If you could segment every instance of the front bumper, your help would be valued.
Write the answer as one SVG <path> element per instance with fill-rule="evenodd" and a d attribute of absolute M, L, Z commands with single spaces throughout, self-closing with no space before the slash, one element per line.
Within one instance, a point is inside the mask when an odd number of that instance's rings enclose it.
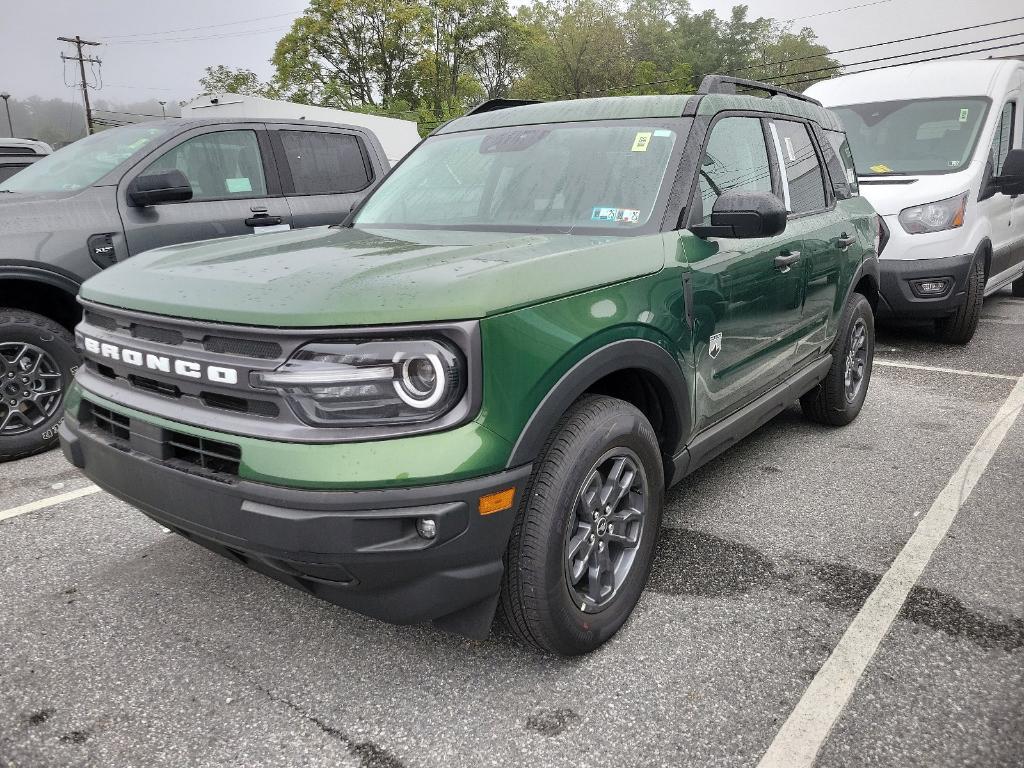
<path fill-rule="evenodd" d="M 522 500 L 530 466 L 447 484 L 378 490 L 324 491 L 287 488 L 209 473 L 154 456 L 146 447 L 154 442 L 151 423 L 133 419 L 130 434 L 111 435 L 68 412 L 59 432 L 65 457 L 101 488 L 141 509 L 147 515 L 185 537 L 253 569 L 316 596 L 364 614 L 395 623 L 416 623 L 430 620 L 447 629 L 472 636 L 484 636 L 490 627 L 503 572 L 502 560 L 515 514 L 515 507 L 486 516 L 477 512 L 480 496 L 514 487 L 516 505 Z M 436 521 L 436 538 L 424 539 L 417 532 L 416 521 L 425 518 Z"/>
<path fill-rule="evenodd" d="M 937 258 L 908 260 L 887 258 L 879 259 L 880 299 L 878 313 L 881 318 L 908 319 L 934 319 L 951 315 L 962 305 L 966 297 L 966 283 L 975 254 Z M 939 296 L 931 297 L 920 296 L 914 289 L 914 282 L 927 279 L 944 279 L 949 283 L 946 292 Z"/>

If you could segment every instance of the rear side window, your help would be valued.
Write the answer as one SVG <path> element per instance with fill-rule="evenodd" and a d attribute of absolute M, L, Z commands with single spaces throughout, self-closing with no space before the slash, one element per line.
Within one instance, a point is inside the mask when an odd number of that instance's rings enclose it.
<path fill-rule="evenodd" d="M 266 185 L 261 155 L 255 132 L 248 130 L 233 130 L 199 135 L 187 140 L 166 153 L 148 167 L 143 173 L 178 169 L 185 175 L 193 189 L 192 202 L 215 199 L 265 197 Z"/>
<path fill-rule="evenodd" d="M 1007 102 L 1002 111 L 995 132 L 990 152 L 993 174 L 997 176 L 1001 174 L 1002 168 L 1013 142 L 1013 131 L 1015 106 L 1014 102 Z"/>
<path fill-rule="evenodd" d="M 839 198 L 846 199 L 859 193 L 859 187 L 854 159 L 848 140 L 844 133 L 837 131 L 825 130 L 824 134 L 827 139 L 828 146 L 824 147 L 828 169 L 833 181 L 834 188 Z"/>
<path fill-rule="evenodd" d="M 802 123 L 783 120 L 778 120 L 771 123 L 783 167 L 783 181 L 784 195 L 788 210 L 792 213 L 797 214 L 823 210 L 826 206 L 823 171 L 806 125 Z"/>
<path fill-rule="evenodd" d="M 772 192 L 772 182 L 768 155 L 760 119 L 751 117 L 727 117 L 718 121 L 713 128 L 699 168 L 698 193 L 690 219 L 691 223 L 709 224 L 713 207 L 719 196 L 729 190 Z"/>
<path fill-rule="evenodd" d="M 295 194 L 323 194 L 355 192 L 365 189 L 372 179 L 372 173 L 366 161 L 361 141 L 357 136 L 339 133 L 284 130 L 279 133 Z"/>
<path fill-rule="evenodd" d="M 0 182 L 5 181 L 26 167 L 26 165 L 8 165 L 0 165 Z"/>

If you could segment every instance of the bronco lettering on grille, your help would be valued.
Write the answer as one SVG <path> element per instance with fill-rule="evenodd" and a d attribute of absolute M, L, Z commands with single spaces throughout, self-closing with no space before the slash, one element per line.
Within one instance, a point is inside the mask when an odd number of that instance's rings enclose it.
<path fill-rule="evenodd" d="M 204 379 L 212 383 L 230 385 L 238 383 L 238 372 L 235 368 L 203 364 L 199 362 L 143 352 L 96 340 L 82 335 L 82 343 L 85 351 L 95 358 L 119 361 L 131 366 L 167 373 L 172 373 L 182 377 L 194 379 Z"/>

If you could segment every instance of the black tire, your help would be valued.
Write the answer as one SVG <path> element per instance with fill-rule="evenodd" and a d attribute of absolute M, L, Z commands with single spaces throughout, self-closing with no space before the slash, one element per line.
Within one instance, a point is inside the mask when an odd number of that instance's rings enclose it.
<path fill-rule="evenodd" d="M 1012 296 L 1020 298 L 1024 298 L 1024 276 L 1023 276 L 1012 282 L 1011 286 Z"/>
<path fill-rule="evenodd" d="M 664 472 L 657 439 L 648 419 L 637 409 L 624 401 L 604 396 L 584 396 L 569 409 L 554 430 L 537 464 L 517 514 L 505 559 L 505 574 L 501 590 L 500 611 L 507 626 L 519 640 L 543 652 L 574 656 L 593 651 L 615 634 L 631 615 L 647 580 L 661 517 L 664 493 Z M 627 552 L 633 553 L 618 582 L 600 602 L 589 603 L 590 597 L 579 598 L 572 580 L 570 549 L 586 523 L 577 518 L 577 502 L 585 497 L 584 481 L 598 477 L 602 466 L 612 467 L 608 474 L 611 479 L 621 459 L 640 471 L 619 474 L 628 485 L 623 500 L 624 507 L 613 514 L 599 512 L 591 531 L 599 531 L 601 517 L 605 520 L 605 532 L 586 535 L 595 566 L 604 559 L 616 569 L 624 564 Z M 593 587 L 588 566 L 577 586 L 590 593 Z M 615 543 L 621 539 L 635 539 L 635 547 Z M 619 513 L 635 519 L 620 526 L 617 535 L 613 528 L 627 519 Z M 590 555 L 572 562 L 590 564 Z M 640 516 L 622 510 L 641 508 Z M 587 487 L 598 490 L 599 483 Z"/>
<path fill-rule="evenodd" d="M 853 293 L 848 300 L 841 316 L 837 336 L 833 348 L 833 362 L 825 379 L 814 388 L 801 397 L 800 401 L 805 417 L 820 423 L 835 426 L 843 426 L 852 422 L 861 410 L 869 387 L 875 346 L 874 316 L 870 303 L 863 294 Z M 852 366 L 848 382 L 848 361 Z M 850 382 L 858 385 L 852 392 Z"/>
<path fill-rule="evenodd" d="M 62 418 L 64 393 L 80 361 L 73 337 L 66 329 L 49 318 L 20 309 L 0 308 L 0 402 L 0 462 L 21 458 L 48 450 L 58 445 L 57 431 Z M 46 394 L 55 389 L 56 394 Z"/>
<path fill-rule="evenodd" d="M 984 295 L 985 280 L 983 259 L 979 257 L 975 259 L 967 278 L 966 295 L 964 302 L 953 315 L 935 321 L 936 333 L 940 341 L 950 344 L 965 345 L 973 338 L 980 318 Z"/>

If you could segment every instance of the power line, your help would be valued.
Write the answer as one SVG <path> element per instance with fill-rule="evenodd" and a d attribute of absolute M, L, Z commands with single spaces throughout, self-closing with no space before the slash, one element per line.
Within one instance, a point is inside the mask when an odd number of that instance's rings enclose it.
<path fill-rule="evenodd" d="M 799 57 L 760 64 L 746 65 L 727 74 L 734 74 L 764 66 L 769 66 L 789 63 L 811 59 L 820 58 L 824 55 L 830 56 L 900 43 L 914 41 L 958 32 L 969 31 L 1001 24 L 1024 20 L 1024 16 L 1020 16 L 973 25 L 914 36 L 879 42 L 865 45 L 831 51 L 826 54 L 818 54 Z"/>
<path fill-rule="evenodd" d="M 223 23 L 165 30 L 149 32 L 144 32 L 117 34 L 104 37 L 103 40 L 115 40 L 127 38 L 149 37 L 208 29 L 220 28 L 242 24 L 246 24 L 289 16 L 295 16 L 299 15 L 303 12 L 301 10 L 260 17 L 256 17 L 239 21 L 227 22 Z"/>
<path fill-rule="evenodd" d="M 83 56 L 83 46 L 98 46 L 102 43 L 84 40 L 77 34 L 74 38 L 66 37 L 57 37 L 58 41 L 69 42 L 77 47 L 77 57 L 68 56 L 62 52 L 61 56 L 62 60 L 70 60 L 79 62 L 81 80 L 80 84 L 83 96 L 87 127 L 87 135 L 94 133 L 92 115 L 88 94 L 89 84 L 86 77 L 85 66 L 87 62 L 91 64 L 101 64 L 101 60 L 96 57 L 89 57 Z"/>
<path fill-rule="evenodd" d="M 790 22 L 805 19 L 814 18 L 866 7 L 875 6 L 892 2 L 892 0 L 874 0 L 876 1 L 845 7 L 791 18 L 783 21 Z"/>
<path fill-rule="evenodd" d="M 160 44 L 222 39 L 238 38 L 284 31 L 290 29 L 291 25 L 271 27 L 255 30 L 249 30 L 201 36 L 194 36 L 174 38 L 157 39 L 112 41 L 106 44 L 117 46 L 137 44 L 153 45 Z"/>
<path fill-rule="evenodd" d="M 161 118 L 164 116 L 160 115 L 123 111 L 104 109 L 97 109 L 96 111 L 110 114 L 123 115 L 127 115 L 139 117 L 144 117 Z M 171 115 L 166 117 L 177 119 L 179 117 Z"/>

